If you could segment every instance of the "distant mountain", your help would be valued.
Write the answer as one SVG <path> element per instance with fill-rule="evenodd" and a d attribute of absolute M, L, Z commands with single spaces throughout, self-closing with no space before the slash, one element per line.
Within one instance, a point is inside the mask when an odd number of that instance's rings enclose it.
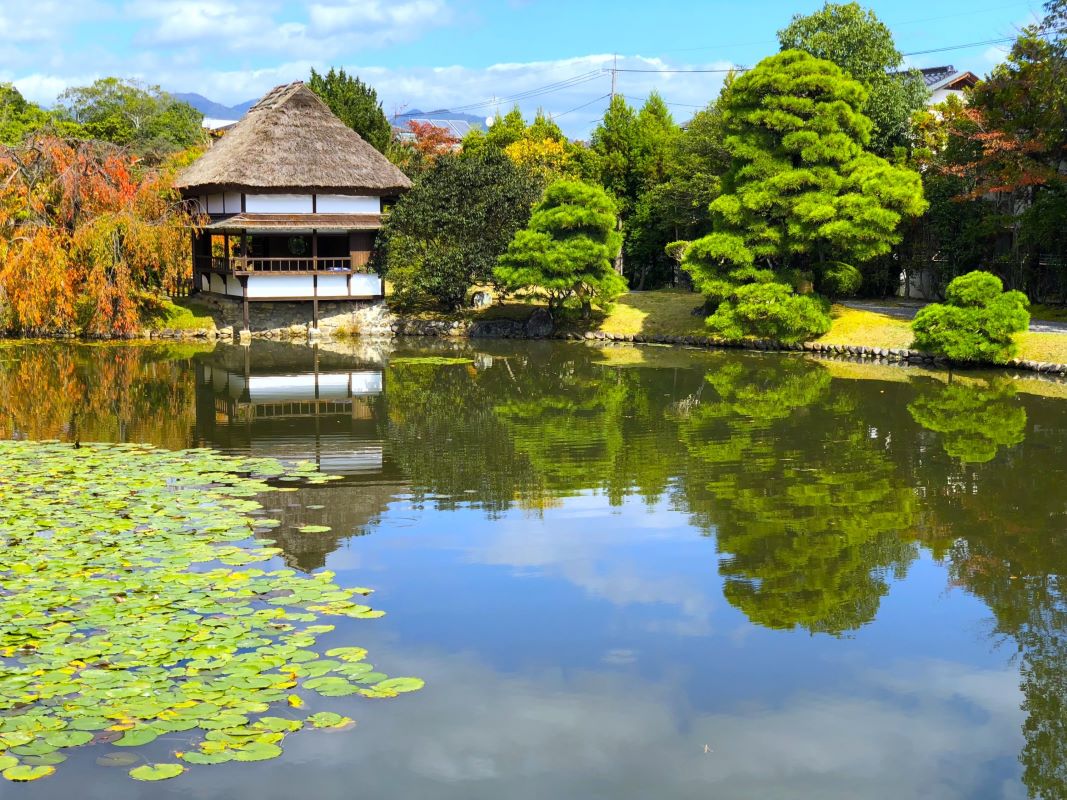
<path fill-rule="evenodd" d="M 209 118 L 220 119 L 240 119 L 256 101 L 251 100 L 232 106 L 226 106 L 211 100 L 197 93 L 172 93 L 172 96 L 179 100 L 184 101 Z"/>
<path fill-rule="evenodd" d="M 477 115 L 454 112 L 444 109 L 440 109 L 432 111 L 424 111 L 417 109 L 411 109 L 395 116 L 392 121 L 394 125 L 402 125 L 410 119 L 419 119 L 460 120 L 470 123 L 472 127 L 476 127 L 485 130 L 485 120 L 487 115 Z"/>

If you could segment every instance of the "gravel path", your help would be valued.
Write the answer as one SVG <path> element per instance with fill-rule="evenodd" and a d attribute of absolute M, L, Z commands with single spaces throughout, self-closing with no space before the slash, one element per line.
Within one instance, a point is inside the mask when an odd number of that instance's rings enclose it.
<path fill-rule="evenodd" d="M 851 308 L 874 312 L 901 319 L 912 319 L 925 304 L 920 302 L 904 302 L 898 303 L 882 301 L 846 301 L 841 304 Z M 1032 320 L 1029 328 L 1030 332 L 1045 333 L 1067 333 L 1067 322 Z"/>

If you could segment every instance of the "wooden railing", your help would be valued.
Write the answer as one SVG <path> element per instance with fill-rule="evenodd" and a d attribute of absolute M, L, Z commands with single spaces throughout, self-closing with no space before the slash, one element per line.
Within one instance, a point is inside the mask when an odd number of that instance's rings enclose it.
<path fill-rule="evenodd" d="M 318 272 L 322 271 L 337 272 L 346 272 L 352 270 L 352 260 L 348 257 L 296 257 L 237 257 L 232 259 L 234 271 L 239 272 Z"/>
<path fill-rule="evenodd" d="M 210 256 L 196 256 L 196 262 L 198 268 L 228 273 L 296 273 L 333 272 L 365 272 L 372 255 L 368 252 L 354 252 L 350 256 L 334 257 L 250 257 L 233 256 L 227 261 L 226 257 Z"/>

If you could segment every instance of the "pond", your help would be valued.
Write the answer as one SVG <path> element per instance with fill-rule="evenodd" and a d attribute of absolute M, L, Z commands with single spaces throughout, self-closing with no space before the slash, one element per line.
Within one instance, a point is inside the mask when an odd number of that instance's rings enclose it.
<path fill-rule="evenodd" d="M 952 374 L 780 355 L 540 342 L 406 342 L 369 344 L 132 347 L 17 343 L 0 348 L 0 437 L 5 439 L 151 443 L 165 449 L 207 448 L 225 455 L 314 463 L 331 481 L 301 482 L 259 500 L 280 526 L 256 534 L 271 567 L 310 577 L 329 571 L 340 588 L 372 587 L 382 619 L 337 618 L 323 646 L 355 642 L 390 674 L 425 678 L 423 690 L 392 699 L 340 696 L 322 707 L 356 719 L 356 727 L 288 738 L 280 759 L 195 767 L 164 783 L 139 783 L 96 760 L 115 748 L 103 742 L 80 747 L 45 780 L 0 784 L 4 798 L 493 798 L 1067 798 L 1067 447 L 1067 386 L 982 372 Z"/>

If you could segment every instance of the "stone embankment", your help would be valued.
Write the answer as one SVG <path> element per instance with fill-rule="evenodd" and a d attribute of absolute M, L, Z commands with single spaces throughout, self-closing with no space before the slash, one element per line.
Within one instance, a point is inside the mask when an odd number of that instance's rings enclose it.
<path fill-rule="evenodd" d="M 726 341 L 716 337 L 557 331 L 547 310 L 537 309 L 526 321 L 499 319 L 469 321 L 429 319 L 396 315 L 383 303 L 321 302 L 318 329 L 309 325 L 307 304 L 287 303 L 260 304 L 252 307 L 251 331 L 244 334 L 241 306 L 239 302 L 204 295 L 202 302 L 211 309 L 217 326 L 212 329 L 173 330 L 149 330 L 142 338 L 200 340 L 259 338 L 284 340 L 349 337 L 390 338 L 402 336 L 458 338 L 483 338 L 554 339 L 677 345 L 704 348 L 727 348 L 777 352 L 805 352 L 827 356 L 838 356 L 879 362 L 971 367 L 992 365 L 953 364 L 947 360 L 913 349 L 872 347 L 814 342 L 792 343 L 770 340 Z M 1014 359 L 999 367 L 1052 375 L 1067 375 L 1067 365 Z"/>

